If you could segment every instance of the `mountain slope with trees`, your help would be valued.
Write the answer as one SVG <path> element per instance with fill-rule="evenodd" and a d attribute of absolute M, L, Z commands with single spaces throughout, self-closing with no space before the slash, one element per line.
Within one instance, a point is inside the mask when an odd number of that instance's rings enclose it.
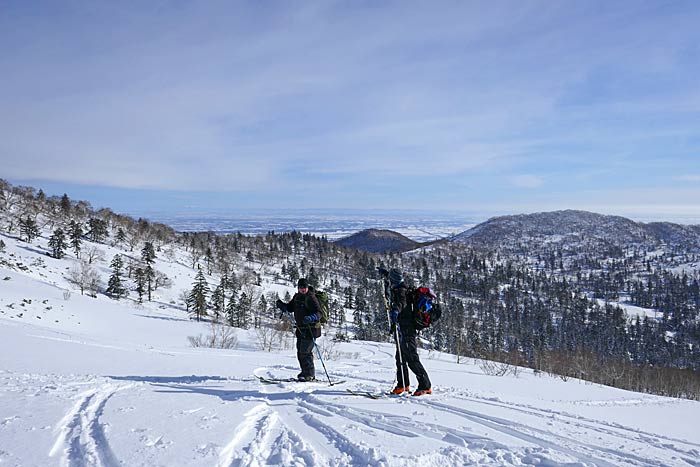
<path fill-rule="evenodd" d="M 179 233 L 164 225 L 116 214 L 108 209 L 93 210 L 88 202 L 45 196 L 40 190 L 0 183 L 0 227 L 4 238 L 43 252 L 66 287 L 84 294 L 140 303 L 159 302 L 180 308 L 185 316 L 231 327 L 259 330 L 261 337 L 279 328 L 273 302 L 302 276 L 330 294 L 330 324 L 327 333 L 338 339 L 391 340 L 376 267 L 400 267 L 411 284 L 429 286 L 440 298 L 444 312 L 442 320 L 422 333 L 427 346 L 454 354 L 458 360 L 467 357 L 495 363 L 494 374 L 520 365 L 566 378 L 575 377 L 640 391 L 700 399 L 700 327 L 697 322 L 700 299 L 697 256 L 689 250 L 662 242 L 644 227 L 621 218 L 569 211 L 561 219 L 572 223 L 560 227 L 557 213 L 539 214 L 531 224 L 525 216 L 480 226 L 458 241 L 437 243 L 404 253 L 372 254 L 298 232 L 249 236 L 239 234 Z M 43 266 L 20 264 L 3 252 L 0 242 L 0 266 L 14 271 Z M 189 288 L 171 291 L 176 276 L 180 285 L 185 276 Z M 553 240 L 545 241 L 533 230 L 538 227 Z"/>
<path fill-rule="evenodd" d="M 399 233 L 389 230 L 371 229 L 367 229 L 335 241 L 335 243 L 343 246 L 372 253 L 395 253 L 402 252 L 414 249 L 420 246 L 420 243 L 410 239 Z"/>
<path fill-rule="evenodd" d="M 640 247 L 651 249 L 662 246 L 694 253 L 700 253 L 700 226 L 686 226 L 667 222 L 639 223 L 623 217 L 599 214 L 585 211 L 565 210 L 558 211 L 495 217 L 455 236 L 452 240 L 474 246 L 502 251 L 519 252 L 530 252 L 535 244 L 573 246 L 596 246 L 602 248 L 621 248 Z"/>

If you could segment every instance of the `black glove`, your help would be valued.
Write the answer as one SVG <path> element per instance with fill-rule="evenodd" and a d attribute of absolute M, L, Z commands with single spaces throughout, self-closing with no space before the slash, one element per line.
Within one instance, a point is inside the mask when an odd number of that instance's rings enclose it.
<path fill-rule="evenodd" d="M 390 313 L 390 318 L 391 324 L 395 325 L 398 321 L 399 311 L 397 310 L 392 310 Z"/>
<path fill-rule="evenodd" d="M 283 300 L 277 299 L 276 302 L 276 307 L 281 310 L 279 311 L 286 312 L 287 310 L 287 304 L 282 301 Z"/>

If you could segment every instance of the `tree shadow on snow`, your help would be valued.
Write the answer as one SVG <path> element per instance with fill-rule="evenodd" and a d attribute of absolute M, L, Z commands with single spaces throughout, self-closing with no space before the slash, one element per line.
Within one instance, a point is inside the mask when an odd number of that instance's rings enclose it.
<path fill-rule="evenodd" d="M 170 394 L 198 394 L 217 397 L 224 401 L 238 401 L 244 399 L 248 399 L 255 400 L 264 399 L 268 401 L 287 401 L 292 400 L 301 395 L 292 391 L 288 392 L 266 393 L 256 390 L 237 390 L 199 386 L 183 386 L 175 384 L 157 384 L 164 389 L 157 390 L 154 392 Z"/>
<path fill-rule="evenodd" d="M 134 315 L 136 316 L 153 319 L 171 321 L 190 322 L 191 320 L 190 319 L 162 316 L 151 315 L 139 314 Z"/>
<path fill-rule="evenodd" d="M 147 382 L 159 388 L 154 392 L 172 394 L 199 394 L 217 397 L 224 401 L 234 401 L 247 398 L 255 400 L 264 399 L 268 401 L 281 401 L 299 399 L 306 399 L 312 396 L 325 395 L 337 396 L 342 395 L 347 395 L 347 391 L 335 389 L 322 385 L 310 392 L 301 392 L 273 385 L 261 384 L 260 390 L 253 389 L 239 390 L 223 388 L 216 384 L 225 381 L 230 382 L 241 382 L 218 376 L 203 376 L 191 375 L 189 376 L 106 376 L 115 380 L 141 382 Z M 280 392 L 265 392 L 261 390 L 265 387 L 269 388 L 274 387 L 279 388 Z"/>
<path fill-rule="evenodd" d="M 34 253 L 43 256 L 47 256 L 51 258 L 52 258 L 47 250 L 45 250 L 40 247 L 30 246 L 32 245 L 27 243 L 23 243 L 21 244 L 17 244 L 17 247 L 31 253 Z"/>
<path fill-rule="evenodd" d="M 235 401 L 243 399 L 274 401 L 290 401 L 298 399 L 307 399 L 312 396 L 325 395 L 331 395 L 336 396 L 343 395 L 347 395 L 346 391 L 335 390 L 331 389 L 321 390 L 315 390 L 311 392 L 300 392 L 291 390 L 276 392 L 265 392 L 253 389 L 245 390 L 218 389 L 214 388 L 193 386 L 182 386 L 174 384 L 165 384 L 161 387 L 170 389 L 158 390 L 156 392 L 175 394 L 179 393 L 186 394 L 191 394 L 193 393 L 217 397 L 224 401 Z"/>
<path fill-rule="evenodd" d="M 149 302 L 153 304 L 159 305 L 159 308 L 166 309 L 172 309 L 180 311 L 187 313 L 188 312 L 186 308 L 184 306 L 167 302 L 165 302 L 158 300 L 153 300 Z"/>
<path fill-rule="evenodd" d="M 205 382 L 210 381 L 227 381 L 229 378 L 218 376 L 199 376 L 195 375 L 183 376 L 146 376 L 126 375 L 122 376 L 106 375 L 106 377 L 116 380 L 124 381 L 145 382 L 161 384 L 172 383 L 188 384 Z"/>

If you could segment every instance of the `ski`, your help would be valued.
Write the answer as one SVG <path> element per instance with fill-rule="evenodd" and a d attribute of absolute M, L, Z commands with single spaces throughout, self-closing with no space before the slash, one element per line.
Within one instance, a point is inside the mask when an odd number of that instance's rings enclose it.
<path fill-rule="evenodd" d="M 359 392 L 348 388 L 345 390 L 351 395 L 358 396 L 362 396 L 377 400 L 377 399 L 381 399 L 403 397 L 412 395 L 413 393 L 407 392 L 400 394 L 395 394 L 391 392 L 374 393 L 367 391 L 363 391 Z"/>
<path fill-rule="evenodd" d="M 351 395 L 368 397 L 368 398 L 376 400 L 384 397 L 387 394 L 376 394 L 369 392 L 358 392 L 348 388 L 346 388 L 346 391 Z"/>
<path fill-rule="evenodd" d="M 287 382 L 298 382 L 298 379 L 294 378 L 269 378 L 261 376 L 256 375 L 256 376 L 260 381 L 261 382 L 267 384 L 277 384 Z"/>
<path fill-rule="evenodd" d="M 301 381 L 296 378 L 271 378 L 255 375 L 262 383 L 267 384 L 293 383 L 302 383 L 306 382 L 311 383 L 320 383 L 322 384 L 328 382 L 323 380 L 318 379 L 311 381 Z M 331 382 L 330 386 L 341 384 L 346 382 L 346 380 L 337 380 Z"/>

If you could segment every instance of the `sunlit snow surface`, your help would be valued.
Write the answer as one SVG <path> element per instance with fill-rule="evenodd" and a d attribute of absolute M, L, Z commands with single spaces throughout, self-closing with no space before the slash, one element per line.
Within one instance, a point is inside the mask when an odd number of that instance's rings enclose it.
<path fill-rule="evenodd" d="M 433 396 L 372 399 L 348 394 L 346 390 L 382 392 L 394 385 L 393 344 L 362 342 L 335 344 L 326 363 L 332 378 L 348 380 L 343 384 L 305 383 L 262 384 L 255 376 L 290 377 L 299 372 L 294 349 L 261 352 L 255 330 L 237 332 L 239 347 L 229 350 L 191 348 L 186 337 L 208 332 L 206 324 L 189 321 L 177 298 L 192 282 L 194 274 L 184 251 L 159 251 L 155 267 L 173 279 L 173 288 L 156 291 L 153 302 L 138 306 L 131 300 L 114 301 L 102 295 L 92 298 L 73 290 L 63 277 L 74 260 L 55 260 L 45 256 L 46 236 L 29 245 L 3 235 L 7 248 L 0 255 L 0 401 L 0 465 L 21 466 L 424 466 L 468 465 L 513 466 L 700 466 L 700 403 L 631 392 L 523 371 L 516 376 L 488 376 L 471 359 L 458 364 L 454 356 L 421 350 L 421 357 L 435 386 Z M 106 259 L 98 264 L 106 282 L 107 264 L 118 250 L 102 245 Z M 266 291 L 292 291 L 287 285 L 272 283 L 266 274 L 262 281 Z M 318 343 L 325 348 L 332 346 L 326 336 Z M 317 363 L 317 376 L 325 378 L 321 365 Z"/>

